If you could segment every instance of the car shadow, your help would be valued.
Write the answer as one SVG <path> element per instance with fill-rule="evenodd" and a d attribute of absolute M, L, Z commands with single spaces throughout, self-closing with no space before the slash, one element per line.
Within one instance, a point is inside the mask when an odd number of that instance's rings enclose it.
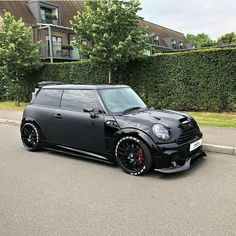
<path fill-rule="evenodd" d="M 112 168 L 119 167 L 116 164 L 112 163 L 105 162 L 101 160 L 97 159 L 92 159 L 86 158 L 82 156 L 78 155 L 74 155 L 60 152 L 52 150 L 43 149 L 41 152 L 43 152 L 49 154 L 54 157 L 69 158 L 71 159 L 80 161 L 93 164 L 106 166 L 109 167 L 114 167 Z"/>
<path fill-rule="evenodd" d="M 208 157 L 202 157 L 200 158 L 195 160 L 191 162 L 191 166 L 189 170 L 181 172 L 165 174 L 154 170 L 144 175 L 138 177 L 147 178 L 158 178 L 164 180 L 168 180 L 184 178 L 188 176 L 190 176 L 197 172 L 200 168 L 206 164 L 206 158 Z M 105 162 L 95 159 L 91 159 L 83 157 L 78 155 L 75 156 L 70 154 L 64 153 L 59 152 L 52 150 L 43 149 L 42 152 L 49 154 L 50 154 L 50 156 L 54 158 L 58 157 L 63 158 L 69 158 L 75 160 L 80 161 L 91 164 L 104 166 L 114 168 L 119 168 L 118 164 Z M 126 173 L 122 173 L 122 169 L 120 173 L 124 174 Z"/>

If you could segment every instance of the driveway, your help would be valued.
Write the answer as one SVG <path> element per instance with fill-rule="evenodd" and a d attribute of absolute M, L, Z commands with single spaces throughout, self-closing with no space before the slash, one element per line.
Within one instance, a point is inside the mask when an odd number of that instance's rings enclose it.
<path fill-rule="evenodd" d="M 226 156 L 219 154 L 211 154 L 206 158 L 198 161 L 193 165 L 191 170 L 184 173 L 169 175 L 165 175 L 154 172 L 142 177 L 133 177 L 122 172 L 118 167 L 46 151 L 31 153 L 24 150 L 19 139 L 19 127 L 0 124 L 0 235 L 107 235 L 194 235 L 235 235 L 236 229 L 236 156 Z"/>

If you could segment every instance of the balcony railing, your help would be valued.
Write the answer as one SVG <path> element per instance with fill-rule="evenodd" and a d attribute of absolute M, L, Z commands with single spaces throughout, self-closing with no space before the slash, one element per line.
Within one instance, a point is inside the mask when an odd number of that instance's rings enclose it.
<path fill-rule="evenodd" d="M 58 19 L 54 20 L 55 19 L 47 19 L 43 20 L 44 19 L 40 20 L 43 22 L 41 23 L 49 24 L 58 25 Z"/>
<path fill-rule="evenodd" d="M 54 59 L 67 60 L 79 60 L 81 59 L 77 49 L 75 48 L 71 50 L 66 49 L 62 49 L 61 46 L 55 45 L 53 45 L 52 50 L 52 56 Z M 41 58 L 44 59 L 49 59 L 50 57 L 50 50 L 48 46 L 41 48 Z"/>

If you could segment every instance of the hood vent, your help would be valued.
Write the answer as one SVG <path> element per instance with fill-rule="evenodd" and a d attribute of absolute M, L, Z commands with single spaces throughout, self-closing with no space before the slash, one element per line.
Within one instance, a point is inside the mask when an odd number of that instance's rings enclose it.
<path fill-rule="evenodd" d="M 179 120 L 181 127 L 183 130 L 188 130 L 194 128 L 195 128 L 195 126 L 191 119 L 190 119 L 186 117 L 187 118 L 183 118 Z"/>
<path fill-rule="evenodd" d="M 186 117 L 187 118 L 183 118 L 178 121 L 182 124 L 187 124 L 191 122 L 191 120 L 190 119 Z"/>

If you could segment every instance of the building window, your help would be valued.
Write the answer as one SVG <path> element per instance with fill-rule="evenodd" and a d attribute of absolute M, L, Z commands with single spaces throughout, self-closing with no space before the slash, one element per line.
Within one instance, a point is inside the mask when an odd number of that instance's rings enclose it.
<path fill-rule="evenodd" d="M 52 36 L 52 44 L 53 56 L 56 57 L 61 57 L 62 49 L 62 38 L 57 36 Z M 50 55 L 49 40 L 49 36 L 46 36 L 46 39 L 48 47 L 48 55 Z"/>
<path fill-rule="evenodd" d="M 177 49 L 177 42 L 174 38 L 172 41 L 172 47 L 173 49 Z"/>
<path fill-rule="evenodd" d="M 149 32 L 147 31 L 146 30 L 143 34 L 146 36 L 149 36 Z"/>
<path fill-rule="evenodd" d="M 179 47 L 180 49 L 184 49 L 184 45 L 183 42 L 180 42 Z"/>
<path fill-rule="evenodd" d="M 149 37 L 148 42 L 148 44 L 153 44 L 153 37 L 149 35 L 151 34 L 147 31 L 146 30 L 143 34 L 147 37 Z"/>
<path fill-rule="evenodd" d="M 46 21 L 46 12 L 45 8 L 41 8 L 40 10 L 41 18 L 43 21 Z"/>
<path fill-rule="evenodd" d="M 153 40 L 153 44 L 156 45 L 160 45 L 159 40 L 159 36 L 157 33 L 155 36 L 154 34 Z"/>
<path fill-rule="evenodd" d="M 43 7 L 40 8 L 40 13 L 42 21 L 45 23 L 47 23 L 52 24 L 54 20 L 55 21 L 58 20 L 58 9 L 56 8 L 52 9 Z"/>

